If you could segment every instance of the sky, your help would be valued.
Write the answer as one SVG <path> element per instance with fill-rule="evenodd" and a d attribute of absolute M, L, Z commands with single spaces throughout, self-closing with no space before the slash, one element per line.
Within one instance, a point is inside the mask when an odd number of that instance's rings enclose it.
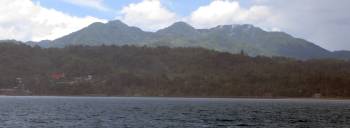
<path fill-rule="evenodd" d="M 242 24 L 251 24 L 261 28 L 267 31 L 281 31 L 286 32 L 296 37 L 305 39 L 329 50 L 350 50 L 350 0 L 0 0 L 0 39 L 14 39 L 22 41 L 29 41 L 52 40 L 63 36 L 83 28 L 94 22 L 101 22 L 105 23 L 111 20 L 120 20 L 129 25 L 138 27 L 146 31 L 156 31 L 166 27 L 178 21 L 183 21 L 188 23 L 196 28 L 210 28 L 219 25 Z"/>

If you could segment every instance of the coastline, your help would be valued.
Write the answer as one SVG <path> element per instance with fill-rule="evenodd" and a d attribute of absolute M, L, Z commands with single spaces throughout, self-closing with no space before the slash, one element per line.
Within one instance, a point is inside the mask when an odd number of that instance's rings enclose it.
<path fill-rule="evenodd" d="M 170 99 L 236 99 L 259 100 L 326 100 L 332 100 L 330 101 L 343 100 L 350 101 L 350 98 L 342 97 L 343 98 L 325 97 L 318 98 L 308 97 L 252 97 L 248 96 L 236 97 L 214 97 L 188 96 L 121 96 L 123 95 L 119 96 L 115 95 L 116 96 L 100 95 L 0 95 L 0 97 L 67 97 L 86 98 L 90 98 L 88 97 L 95 98 L 136 98 L 155 99 L 165 99 L 163 98 Z"/>

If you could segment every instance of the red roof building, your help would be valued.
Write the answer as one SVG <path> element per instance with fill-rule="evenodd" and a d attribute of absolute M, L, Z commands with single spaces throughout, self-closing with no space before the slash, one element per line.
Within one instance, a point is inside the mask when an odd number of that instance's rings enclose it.
<path fill-rule="evenodd" d="M 51 74 L 51 78 L 57 80 L 61 79 L 65 77 L 65 74 L 60 72 L 56 72 Z"/>

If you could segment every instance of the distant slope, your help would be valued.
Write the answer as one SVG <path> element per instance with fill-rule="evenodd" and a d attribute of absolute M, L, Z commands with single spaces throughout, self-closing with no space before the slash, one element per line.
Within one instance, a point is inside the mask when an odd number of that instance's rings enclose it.
<path fill-rule="evenodd" d="M 349 60 L 350 60 L 350 51 L 347 51 L 343 50 L 341 51 L 336 51 L 332 52 L 332 58 L 344 59 Z"/>
<path fill-rule="evenodd" d="M 253 56 L 259 55 L 270 56 L 278 56 L 291 57 L 300 59 L 321 58 L 329 58 L 335 56 L 329 51 L 303 39 L 295 38 L 283 32 L 268 32 L 251 25 L 222 25 L 208 29 L 196 29 L 188 24 L 183 22 L 178 22 L 168 27 L 155 32 L 146 32 L 136 27 L 131 27 L 118 20 L 114 21 L 111 21 L 105 24 L 103 23 L 94 23 L 87 27 L 63 37 L 57 39 L 50 42 L 47 41 L 38 43 L 40 46 L 49 47 L 62 47 L 72 45 L 138 45 L 159 46 L 182 47 L 202 47 L 204 48 L 233 53 L 237 53 L 243 50 L 246 53 Z"/>
<path fill-rule="evenodd" d="M 303 59 L 328 57 L 330 56 L 330 52 L 312 43 L 302 39 L 295 38 L 285 33 L 281 32 L 266 32 L 259 28 L 255 27 L 251 25 L 228 25 L 218 26 L 214 28 L 208 29 L 197 30 L 185 25 L 180 26 L 177 22 L 175 24 L 167 28 L 158 31 L 156 34 L 163 35 L 163 42 L 169 45 L 169 41 L 171 46 L 201 46 L 201 47 L 234 53 L 238 53 L 242 50 L 249 54 L 254 56 L 258 55 L 273 56 L 281 56 L 299 58 Z"/>
<path fill-rule="evenodd" d="M 138 28 L 134 27 L 130 27 L 120 21 L 111 21 L 105 24 L 101 23 L 94 23 L 83 29 L 58 39 L 54 40 L 51 44 L 52 47 L 63 47 L 69 45 L 103 45 L 101 44 L 108 45 L 112 45 L 137 44 L 141 43 L 145 40 L 153 35 L 149 32 L 145 32 Z"/>

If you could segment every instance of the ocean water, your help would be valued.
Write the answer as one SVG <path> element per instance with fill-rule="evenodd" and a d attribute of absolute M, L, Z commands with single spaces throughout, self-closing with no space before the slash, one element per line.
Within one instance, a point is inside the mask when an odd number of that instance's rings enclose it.
<path fill-rule="evenodd" d="M 15 97 L 0 96 L 0 127 L 3 128 L 198 128 L 214 128 L 259 127 L 277 128 L 282 127 L 318 128 L 329 127 L 350 128 L 350 100 L 326 100 L 304 99 L 247 99 L 225 98 L 158 98 L 136 97 Z"/>

